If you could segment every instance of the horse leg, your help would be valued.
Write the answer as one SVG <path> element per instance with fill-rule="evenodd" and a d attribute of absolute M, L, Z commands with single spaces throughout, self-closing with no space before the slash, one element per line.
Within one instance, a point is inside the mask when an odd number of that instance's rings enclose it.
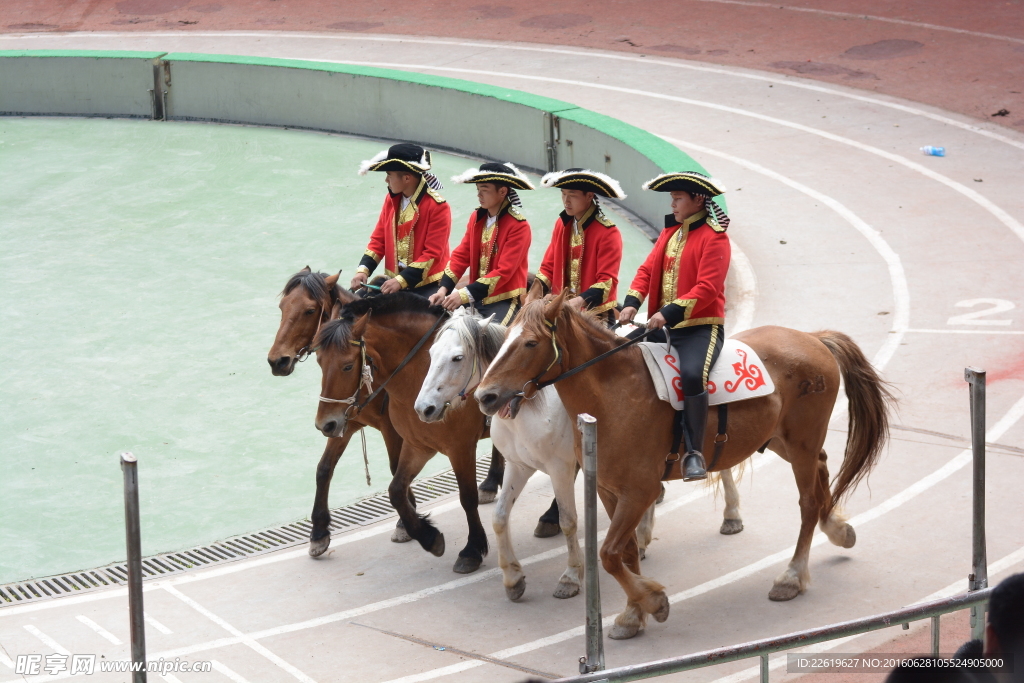
<path fill-rule="evenodd" d="M 799 493 L 799 504 L 801 515 L 801 526 L 794 554 L 786 570 L 776 578 L 768 598 L 774 601 L 786 601 L 794 598 L 805 590 L 810 581 L 808 562 L 810 547 L 815 525 L 819 518 L 819 511 L 826 502 L 820 499 L 818 457 L 801 449 L 791 448 L 787 449 L 791 457 L 791 463 Z"/>
<path fill-rule="evenodd" d="M 837 507 L 829 509 L 829 503 L 831 499 L 831 493 L 829 485 L 829 477 L 826 452 L 822 448 L 818 457 L 818 479 L 819 495 L 825 503 L 821 508 L 819 523 L 821 529 L 828 537 L 832 544 L 845 548 L 853 548 L 856 542 L 856 534 L 854 529 L 847 521 L 846 515 Z"/>
<path fill-rule="evenodd" d="M 638 546 L 639 557 L 640 561 L 646 558 L 646 550 L 652 539 L 655 520 L 655 507 L 658 502 L 654 502 L 645 512 L 636 531 L 636 538 Z"/>
<path fill-rule="evenodd" d="M 500 486 L 502 485 L 505 466 L 505 459 L 497 448 L 492 446 L 492 454 L 488 473 L 483 482 L 480 483 L 478 496 L 479 504 L 489 504 L 495 500 Z"/>
<path fill-rule="evenodd" d="M 311 519 L 313 527 L 310 534 L 310 543 L 308 551 L 311 557 L 318 557 L 326 551 L 330 543 L 330 535 L 329 488 L 337 462 L 344 452 L 353 433 L 347 433 L 340 437 L 328 438 L 326 446 L 316 470 L 316 491 Z"/>
<path fill-rule="evenodd" d="M 512 508 L 535 469 L 513 460 L 507 460 L 506 478 L 499 494 L 492 524 L 497 538 L 499 557 L 499 563 L 503 576 L 503 582 L 508 600 L 518 601 L 525 591 L 526 583 L 522 568 L 515 555 L 509 528 L 509 519 Z"/>
<path fill-rule="evenodd" d="M 389 421 L 382 425 L 380 430 L 388 453 L 390 470 L 393 476 L 397 473 L 403 442 L 402 438 Z M 405 529 L 404 523 L 400 517 L 392 534 L 391 541 L 397 543 L 404 543 L 413 539 Z M 408 499 L 411 506 L 415 508 L 416 504 L 413 491 L 410 486 L 408 490 Z"/>
<path fill-rule="evenodd" d="M 479 502 L 476 480 L 476 463 L 473 443 L 466 452 L 450 458 L 459 488 L 460 501 L 465 512 L 469 531 L 467 544 L 460 553 L 453 569 L 456 573 L 467 574 L 477 570 L 488 551 L 488 543 L 486 533 L 480 520 L 478 508 Z"/>
<path fill-rule="evenodd" d="M 550 473 L 556 501 L 562 502 L 558 507 L 560 529 L 566 540 L 568 553 L 566 569 L 560 578 L 553 595 L 557 598 L 564 599 L 573 597 L 580 593 L 584 569 L 577 535 L 578 521 L 574 490 L 575 466 L 573 460 L 573 464 L 566 463 L 569 467 L 552 467 Z"/>
<path fill-rule="evenodd" d="M 599 552 L 604 569 L 616 579 L 626 594 L 627 600 L 626 608 L 616 618 L 608 637 L 615 639 L 628 639 L 634 637 L 645 627 L 646 615 L 650 614 L 661 623 L 668 617 L 669 603 L 662 584 L 639 575 L 639 556 L 635 533 L 641 518 L 649 507 L 655 503 L 658 493 L 653 487 L 648 496 L 637 490 L 646 504 L 623 498 L 617 498 L 609 492 L 599 487 L 599 491 L 611 520 L 606 538 Z"/>
<path fill-rule="evenodd" d="M 743 524 L 739 509 L 740 501 L 739 492 L 732 474 L 732 468 L 722 470 L 719 474 L 723 489 L 726 506 L 724 512 L 720 533 L 726 535 L 737 534 L 743 530 Z"/>
<path fill-rule="evenodd" d="M 547 511 L 541 515 L 535 528 L 534 532 L 534 536 L 540 538 L 546 538 L 556 536 L 561 530 L 561 519 L 559 509 L 557 495 L 552 501 Z M 580 470 L 580 464 L 576 463 L 574 473 L 574 481 L 576 475 Z"/>
<path fill-rule="evenodd" d="M 409 442 L 404 442 L 401 449 L 401 455 L 393 478 L 388 489 L 390 501 L 402 520 L 406 532 L 426 550 L 439 557 L 443 555 L 445 550 L 444 536 L 427 517 L 418 515 L 409 498 L 409 486 L 435 452 L 422 451 L 410 446 Z"/>

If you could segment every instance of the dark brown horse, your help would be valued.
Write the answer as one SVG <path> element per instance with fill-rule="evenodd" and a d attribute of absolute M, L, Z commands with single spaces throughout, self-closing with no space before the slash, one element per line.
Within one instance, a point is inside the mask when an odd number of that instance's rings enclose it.
<path fill-rule="evenodd" d="M 281 322 L 273 345 L 268 355 L 268 361 L 275 376 L 286 376 L 292 373 L 297 362 L 304 360 L 311 350 L 315 335 L 324 324 L 337 315 L 341 306 L 359 298 L 337 285 L 339 276 L 313 272 L 308 266 L 289 279 L 281 295 Z M 311 519 L 313 526 L 310 536 L 309 554 L 315 558 L 325 552 L 330 543 L 330 516 L 328 504 L 329 488 L 336 465 L 353 436 L 365 425 L 381 431 L 388 454 L 392 475 L 396 470 L 403 440 L 391 423 L 385 408 L 386 395 L 382 395 L 353 419 L 353 425 L 341 435 L 328 438 L 326 447 L 316 470 L 316 491 Z M 390 540 L 396 542 L 405 542 L 411 540 L 400 521 Z M 408 490 L 410 505 L 415 505 L 412 491 Z"/>
<path fill-rule="evenodd" d="M 340 320 L 333 320 L 323 325 L 315 341 L 317 359 L 322 371 L 322 400 L 317 414 L 316 425 L 327 437 L 345 433 L 349 421 L 372 409 L 369 405 L 360 412 L 347 405 L 336 402 L 355 397 L 361 402 L 367 398 L 366 390 L 360 387 L 363 367 L 371 367 L 375 386 L 385 383 L 389 399 L 388 412 L 391 422 L 403 440 L 399 462 L 389 489 L 390 501 L 400 515 L 406 530 L 425 549 L 439 557 L 445 550 L 444 535 L 426 518 L 418 515 L 406 496 L 410 483 L 438 451 L 448 456 L 458 482 L 460 499 L 467 518 L 469 537 L 454 566 L 456 573 L 469 573 L 477 569 L 488 549 L 487 538 L 478 514 L 478 493 L 476 483 L 476 449 L 478 440 L 486 435 L 485 417 L 472 403 L 443 422 L 423 424 L 413 406 L 429 367 L 430 338 L 443 311 L 440 307 L 431 307 L 425 299 L 414 294 L 400 292 L 356 301 L 343 306 Z M 421 339 L 428 339 L 415 355 L 407 356 Z M 408 363 L 398 371 L 401 364 L 408 356 Z"/>
<path fill-rule="evenodd" d="M 765 445 L 791 464 L 798 488 L 802 523 L 794 556 L 769 593 L 771 600 L 790 600 L 803 591 L 809 582 L 808 557 L 815 524 L 819 524 L 832 543 L 850 549 L 857 537 L 838 507 L 840 502 L 876 464 L 888 433 L 888 404 L 893 398 L 857 345 L 843 333 L 826 331 L 810 334 L 780 327 L 760 327 L 735 335 L 757 352 L 775 384 L 774 394 L 730 404 L 728 438 L 714 472 L 733 467 Z M 597 419 L 599 494 L 612 522 L 600 552 L 603 565 L 627 594 L 627 607 L 616 619 L 610 638 L 633 638 L 645 625 L 647 613 L 660 622 L 668 618 L 669 603 L 662 584 L 642 576 L 634 531 L 647 508 L 657 499 L 672 440 L 673 409 L 670 404 L 659 400 L 640 350 L 633 346 L 555 385 L 569 414 L 589 413 Z M 510 329 L 506 341 L 475 393 L 483 410 L 493 415 L 521 391 L 532 394 L 532 382 L 550 379 L 625 342 L 596 321 L 564 305 L 564 291 L 558 298 L 528 302 Z M 832 490 L 823 445 L 842 374 L 849 400 L 849 429 L 845 457 Z M 713 453 L 718 420 L 715 410 L 710 413 L 703 453 Z M 580 460 L 580 435 L 576 432 L 576 450 Z"/>

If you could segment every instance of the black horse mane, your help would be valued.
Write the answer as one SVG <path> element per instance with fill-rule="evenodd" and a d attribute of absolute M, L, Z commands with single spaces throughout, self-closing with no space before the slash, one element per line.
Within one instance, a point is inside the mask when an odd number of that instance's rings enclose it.
<path fill-rule="evenodd" d="M 336 295 L 340 288 L 336 283 L 333 293 L 328 287 L 326 281 L 327 274 L 322 272 L 315 272 L 303 270 L 296 273 L 289 279 L 281 293 L 281 296 L 285 296 L 292 292 L 295 288 L 301 285 L 310 296 L 315 300 L 320 302 L 338 298 L 330 294 Z"/>
<path fill-rule="evenodd" d="M 601 319 L 592 314 L 577 311 L 568 306 L 563 306 L 562 313 L 588 330 L 592 336 L 606 340 L 614 346 L 620 346 L 629 340 L 619 336 L 609 329 Z M 544 310 L 548 300 L 540 300 L 532 302 L 521 309 L 519 315 L 524 323 L 528 323 L 537 326 L 544 326 Z"/>
<path fill-rule="evenodd" d="M 356 319 L 368 313 L 380 315 L 408 313 L 421 313 L 439 316 L 444 312 L 440 306 L 431 306 L 426 298 L 407 292 L 398 292 L 393 294 L 371 296 L 353 301 L 342 308 L 340 318 L 329 321 L 322 326 L 314 341 L 314 348 L 344 349 L 351 339 L 352 326 Z"/>

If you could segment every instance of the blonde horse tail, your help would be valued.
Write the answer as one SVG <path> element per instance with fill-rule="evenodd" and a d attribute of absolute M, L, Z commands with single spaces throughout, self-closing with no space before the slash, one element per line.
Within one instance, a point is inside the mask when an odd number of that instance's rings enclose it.
<path fill-rule="evenodd" d="M 896 401 L 887 382 L 881 378 L 855 342 L 848 336 L 839 332 L 828 330 L 813 333 L 828 349 L 839 364 L 849 402 L 848 412 L 849 416 L 847 445 L 843 462 L 838 474 L 833 480 L 832 493 L 826 514 L 838 505 L 876 465 L 889 432 L 889 409 Z"/>

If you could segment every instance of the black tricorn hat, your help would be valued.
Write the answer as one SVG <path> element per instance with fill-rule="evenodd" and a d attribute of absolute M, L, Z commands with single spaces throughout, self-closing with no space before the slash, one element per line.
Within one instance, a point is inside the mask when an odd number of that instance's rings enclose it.
<path fill-rule="evenodd" d="M 715 179 L 700 173 L 691 171 L 662 174 L 644 183 L 642 187 L 645 190 L 651 190 L 661 192 L 684 191 L 694 195 L 701 195 L 709 197 L 717 196 L 725 192 L 725 188 Z"/>
<path fill-rule="evenodd" d="M 576 168 L 572 168 L 561 171 L 552 172 L 544 175 L 541 182 L 544 187 L 551 187 L 563 189 L 577 190 L 585 192 L 592 192 L 600 196 L 621 200 L 627 198 L 618 181 L 602 173 Z"/>
<path fill-rule="evenodd" d="M 455 183 L 491 183 L 508 186 L 510 188 L 520 190 L 531 190 L 535 189 L 531 182 L 519 169 L 509 162 L 504 163 L 488 162 L 480 165 L 479 169 L 471 168 L 459 175 L 451 177 Z"/>
<path fill-rule="evenodd" d="M 410 143 L 400 143 L 391 146 L 388 150 L 382 151 L 369 160 L 364 160 L 360 165 L 359 174 L 364 175 L 371 171 L 399 171 L 419 174 L 423 174 L 431 168 L 430 159 L 430 152 L 418 145 Z"/>

